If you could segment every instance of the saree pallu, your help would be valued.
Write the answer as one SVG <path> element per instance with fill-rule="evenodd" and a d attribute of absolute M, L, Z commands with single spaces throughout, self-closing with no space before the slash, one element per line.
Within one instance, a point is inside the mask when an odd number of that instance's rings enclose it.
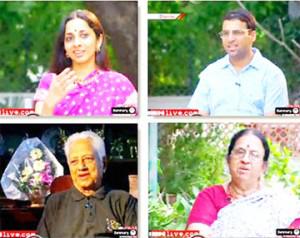
<path fill-rule="evenodd" d="M 288 192 L 282 189 L 278 190 L 267 188 L 248 196 L 234 201 L 219 211 L 217 220 L 211 225 L 213 237 L 244 237 L 242 238 L 251 237 L 276 237 L 276 229 L 283 228 L 288 228 L 289 226 L 295 219 L 300 217 L 300 204 L 298 199 Z"/>
<path fill-rule="evenodd" d="M 60 116 L 107 116 L 112 115 L 112 108 L 122 106 L 131 106 L 136 107 L 137 103 L 137 93 L 134 87 L 128 78 L 118 72 L 110 71 L 95 70 L 83 80 L 87 82 L 83 84 L 78 84 L 54 107 L 53 115 Z M 46 98 L 52 81 L 56 75 L 52 73 L 47 73 L 42 78 L 40 82 L 34 98 L 35 101 L 44 101 Z"/>

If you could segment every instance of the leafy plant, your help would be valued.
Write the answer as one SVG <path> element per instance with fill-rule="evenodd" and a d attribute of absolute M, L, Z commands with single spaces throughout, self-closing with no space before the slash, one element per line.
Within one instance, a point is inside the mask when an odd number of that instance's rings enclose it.
<path fill-rule="evenodd" d="M 188 198 L 181 194 L 176 194 L 176 202 L 172 204 L 165 200 L 165 193 L 161 193 L 156 197 L 150 197 L 149 202 L 148 210 L 150 219 L 149 220 L 149 230 L 174 229 L 182 230 L 186 228 L 187 219 L 193 203 L 199 191 L 195 186 L 193 189 L 194 193 L 192 197 Z"/>
<path fill-rule="evenodd" d="M 163 171 L 163 176 L 160 177 L 160 185 L 163 190 L 168 193 L 179 193 L 184 191 L 188 194 L 192 194 L 192 187 L 196 187 L 200 189 L 213 184 L 223 183 L 225 177 L 224 174 L 225 150 L 220 150 L 217 145 L 215 145 L 211 142 L 215 141 L 221 132 L 221 129 L 217 127 L 211 130 L 208 134 L 203 137 L 205 131 L 203 131 L 202 124 L 196 124 L 192 123 L 188 124 L 182 124 L 177 124 L 161 125 L 161 132 L 159 152 L 159 157 L 161 161 L 161 167 Z"/>
<path fill-rule="evenodd" d="M 281 147 L 279 144 L 269 141 L 270 151 L 270 156 L 267 174 L 265 177 L 267 181 L 275 186 L 279 184 L 291 190 L 300 197 L 300 172 L 299 168 L 300 166 L 299 162 L 295 161 L 292 156 L 292 152 L 286 147 Z"/>

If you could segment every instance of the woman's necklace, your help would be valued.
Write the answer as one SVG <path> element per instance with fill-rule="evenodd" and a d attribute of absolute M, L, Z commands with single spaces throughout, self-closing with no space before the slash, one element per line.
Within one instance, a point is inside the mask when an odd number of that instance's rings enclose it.
<path fill-rule="evenodd" d="M 246 197 L 251 194 L 259 190 L 259 184 L 255 189 L 248 191 L 239 191 L 233 186 L 232 185 L 231 181 L 228 185 L 228 194 L 231 199 L 237 199 L 242 197 Z"/>
<path fill-rule="evenodd" d="M 85 85 L 86 85 L 92 82 L 98 77 L 96 77 L 97 75 L 97 71 L 99 70 L 95 70 L 95 71 L 86 77 L 82 78 L 78 78 L 74 83 L 82 86 Z"/>
<path fill-rule="evenodd" d="M 87 79 L 79 79 L 74 82 L 74 83 L 82 86 L 90 83 L 95 80 L 95 77 L 91 77 Z"/>

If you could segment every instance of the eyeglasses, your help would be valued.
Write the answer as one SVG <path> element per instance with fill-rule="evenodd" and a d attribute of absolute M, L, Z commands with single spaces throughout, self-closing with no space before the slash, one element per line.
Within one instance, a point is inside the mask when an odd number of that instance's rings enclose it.
<path fill-rule="evenodd" d="M 231 153 L 231 155 L 232 155 L 236 158 L 240 160 L 244 158 L 248 153 L 248 158 L 251 160 L 259 160 L 262 156 L 259 152 L 255 151 L 252 150 L 248 151 L 242 148 L 236 148 L 238 149 L 233 149 Z"/>
<path fill-rule="evenodd" d="M 224 39 L 229 37 L 230 36 L 230 32 L 234 37 L 239 37 L 243 36 L 250 31 L 252 30 L 250 29 L 240 29 L 242 30 L 238 30 L 226 31 L 228 30 L 222 31 L 218 33 L 221 39 Z"/>

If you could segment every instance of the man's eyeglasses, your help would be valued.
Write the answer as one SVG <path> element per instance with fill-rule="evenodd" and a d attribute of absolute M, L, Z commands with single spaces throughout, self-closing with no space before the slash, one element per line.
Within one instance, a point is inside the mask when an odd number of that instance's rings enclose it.
<path fill-rule="evenodd" d="M 240 29 L 242 30 L 237 30 L 227 31 L 227 30 L 219 32 L 218 35 L 219 33 L 220 38 L 224 39 L 229 37 L 231 33 L 232 35 L 232 36 L 236 37 L 240 37 L 243 36 L 250 31 L 252 30 L 250 29 Z"/>
<path fill-rule="evenodd" d="M 248 153 L 248 158 L 251 160 L 259 160 L 262 156 L 259 152 L 255 151 L 252 150 L 248 151 L 242 148 L 236 148 L 238 149 L 233 149 L 231 153 L 235 158 L 240 160 L 244 158 Z"/>

